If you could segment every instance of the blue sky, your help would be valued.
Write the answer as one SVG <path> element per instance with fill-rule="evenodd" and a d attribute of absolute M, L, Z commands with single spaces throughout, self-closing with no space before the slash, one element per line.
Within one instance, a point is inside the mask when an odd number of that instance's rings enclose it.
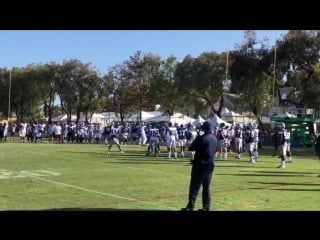
<path fill-rule="evenodd" d="M 29 64 L 37 64 L 54 62 L 61 63 L 65 60 L 74 59 L 80 60 L 84 63 L 90 63 L 102 74 L 107 73 L 108 69 L 113 66 L 127 60 L 138 51 L 145 53 L 151 53 L 160 55 L 164 60 L 171 55 L 176 56 L 180 62 L 185 56 L 189 54 L 194 57 L 199 56 L 202 52 L 211 51 L 221 52 L 234 49 L 236 43 L 242 43 L 244 35 L 244 31 L 238 30 L 133 30 L 22 30 L 0 30 L 0 68 L 6 67 L 9 68 L 14 66 L 23 67 Z M 278 39 L 288 31 L 286 30 L 257 30 L 257 37 L 261 39 L 265 36 L 269 37 L 270 46 L 273 46 L 276 35 Z"/>

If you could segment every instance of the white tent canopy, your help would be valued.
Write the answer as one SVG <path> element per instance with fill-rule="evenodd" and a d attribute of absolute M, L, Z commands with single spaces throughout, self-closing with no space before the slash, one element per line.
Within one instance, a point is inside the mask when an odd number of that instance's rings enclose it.
<path fill-rule="evenodd" d="M 62 114 L 64 115 L 60 115 L 52 118 L 53 123 L 54 122 L 58 122 L 65 121 L 67 120 L 67 114 Z M 76 115 L 71 115 L 71 121 L 76 121 L 77 118 Z"/>
<path fill-rule="evenodd" d="M 104 112 L 101 114 L 105 117 L 105 121 L 108 123 L 110 123 L 114 121 L 117 122 L 115 121 L 120 121 L 120 116 L 115 112 Z"/>
<path fill-rule="evenodd" d="M 226 107 L 222 106 L 221 112 L 221 116 L 223 116 L 229 112 L 231 111 Z M 215 104 L 212 106 L 216 109 L 219 109 L 220 105 L 220 102 Z"/>
<path fill-rule="evenodd" d="M 223 114 L 221 114 L 222 116 L 229 117 L 241 117 L 242 115 L 237 113 L 233 111 L 228 111 L 230 112 L 227 112 Z"/>
<path fill-rule="evenodd" d="M 166 114 L 162 114 L 148 119 L 147 121 L 150 122 L 170 122 L 174 124 L 185 124 L 192 123 L 196 120 L 195 119 L 187 116 L 181 113 L 174 113 L 173 117 Z"/>
<path fill-rule="evenodd" d="M 229 128 L 233 125 L 225 121 L 220 118 L 215 114 L 214 115 L 212 118 L 206 120 L 211 123 L 212 127 L 219 127 L 220 124 L 224 123 L 224 125 L 229 127 Z"/>
<path fill-rule="evenodd" d="M 103 126 L 107 125 L 106 124 L 107 117 L 105 115 L 98 113 L 93 113 L 90 119 L 90 116 L 88 116 L 88 121 L 91 123 L 98 123 Z M 85 121 L 85 116 L 82 116 L 80 119 L 80 121 Z"/>
<path fill-rule="evenodd" d="M 230 111 L 228 108 L 224 107 L 222 107 L 221 114 L 221 116 L 229 116 L 228 113 L 229 115 Z"/>
<path fill-rule="evenodd" d="M 207 120 L 203 119 L 199 114 L 198 117 L 195 119 L 196 120 L 191 123 L 195 125 L 198 126 L 205 122 Z"/>
<path fill-rule="evenodd" d="M 223 114 L 222 113 L 222 117 L 223 117 L 225 121 L 234 122 L 236 122 L 242 118 L 242 115 L 232 111 L 228 111 L 230 112 L 227 112 Z"/>
<path fill-rule="evenodd" d="M 157 116 L 162 115 L 162 112 L 158 111 L 141 111 L 141 117 L 141 121 L 149 121 L 149 119 Z M 136 113 L 127 118 L 128 121 L 139 121 L 140 115 L 140 114 Z"/>

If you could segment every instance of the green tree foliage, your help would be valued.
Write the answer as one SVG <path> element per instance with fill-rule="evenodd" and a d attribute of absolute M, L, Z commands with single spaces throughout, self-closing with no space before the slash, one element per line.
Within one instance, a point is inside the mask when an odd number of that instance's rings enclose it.
<path fill-rule="evenodd" d="M 2 113 L 2 115 L 8 117 L 8 112 L 9 86 L 10 85 L 9 82 L 10 81 L 9 70 L 5 68 L 1 68 L 0 71 L 0 109 L 0 113 Z"/>
<path fill-rule="evenodd" d="M 51 63 L 38 66 L 37 71 L 37 78 L 39 86 L 41 86 L 42 90 L 40 93 L 41 93 L 41 97 L 43 100 L 43 109 L 44 115 L 48 120 L 50 123 L 53 116 L 54 104 L 57 92 L 56 81 L 57 83 L 57 72 L 58 72 L 61 65 L 53 62 Z"/>
<path fill-rule="evenodd" d="M 126 114 L 132 112 L 137 112 L 141 113 L 143 108 L 143 104 L 146 99 L 146 88 L 148 84 L 147 79 L 145 79 L 143 68 L 144 63 L 143 59 L 143 55 L 141 51 L 137 51 L 133 56 L 130 56 L 129 60 L 124 61 L 122 67 L 117 75 L 118 85 L 117 93 L 116 98 L 118 94 L 119 112 L 122 120 L 125 113 Z M 141 119 L 141 116 L 138 118 Z"/>
<path fill-rule="evenodd" d="M 319 63 L 315 65 L 313 74 L 309 77 L 307 77 L 307 73 L 304 71 L 298 71 L 291 75 L 286 84 L 286 86 L 291 86 L 296 90 L 294 95 L 288 97 L 290 102 L 294 104 L 298 107 L 311 108 L 315 109 L 319 118 L 320 108 L 320 65 Z"/>
<path fill-rule="evenodd" d="M 125 117 L 130 117 L 130 114 L 137 112 L 141 113 L 142 110 L 150 110 L 152 106 L 157 100 L 156 93 L 152 88 L 159 78 L 160 74 L 160 69 L 161 59 L 159 56 L 151 54 L 143 54 L 139 51 L 121 64 L 119 64 L 112 68 L 104 78 L 105 91 L 108 95 L 107 99 L 107 103 L 110 103 L 111 98 L 116 111 L 120 114 L 121 121 L 123 121 Z"/>
<path fill-rule="evenodd" d="M 37 120 L 47 117 L 50 121 L 55 112 L 67 113 L 67 120 L 71 120 L 71 115 L 76 113 L 78 120 L 83 113 L 89 122 L 92 112 L 101 110 L 119 112 L 122 120 L 134 113 L 144 110 L 153 110 L 154 104 L 160 104 L 164 112 L 170 115 L 177 111 L 185 113 L 194 112 L 198 114 L 206 112 L 209 107 L 220 117 L 223 104 L 224 96 L 228 92 L 240 95 L 240 104 L 243 110 L 251 110 L 259 120 L 263 109 L 270 104 L 279 87 L 294 87 L 298 95 L 291 101 L 298 106 L 316 108 L 320 113 L 320 78 L 319 74 L 320 31 L 311 31 L 295 30 L 289 32 L 276 42 L 275 46 L 269 47 L 267 39 L 258 40 L 255 31 L 246 31 L 244 40 L 230 55 L 228 72 L 227 68 L 227 53 L 205 52 L 194 58 L 188 54 L 180 63 L 173 55 L 164 60 L 159 56 L 151 53 L 143 54 L 138 51 L 126 61 L 111 68 L 105 76 L 101 77 L 90 63 L 83 63 L 77 59 L 65 60 L 62 65 L 54 62 L 42 65 L 29 65 L 23 68 L 13 67 L 12 72 L 11 95 L 11 112 L 15 112 L 20 120 Z M 8 114 L 9 70 L 3 67 L 0 71 L 0 111 L 4 117 Z M 61 107 L 53 106 L 58 95 L 60 99 Z M 231 79 L 231 88 L 225 88 L 225 81 Z M 215 108 L 217 102 L 220 102 L 219 107 Z"/>
<path fill-rule="evenodd" d="M 116 87 L 114 79 L 113 70 L 112 68 L 102 79 L 102 89 L 101 93 L 102 107 L 106 112 L 116 112 L 117 110 L 116 106 L 113 103 L 114 100 L 113 100 L 115 88 Z"/>
<path fill-rule="evenodd" d="M 314 69 L 314 73 L 310 78 L 310 83 L 306 85 L 306 88 L 304 89 L 304 93 L 302 97 L 302 101 L 305 103 L 305 107 L 310 107 L 315 109 L 318 114 L 318 118 L 320 115 L 320 63 L 316 64 Z"/>
<path fill-rule="evenodd" d="M 11 72 L 11 94 L 10 101 L 11 99 L 10 113 L 15 112 L 17 116 L 19 121 L 41 120 L 46 117 L 48 112 L 50 113 L 55 94 L 55 90 L 53 89 L 50 90 L 49 82 L 50 80 L 48 72 L 48 66 L 40 65 L 29 65 L 25 68 L 13 68 Z M 6 86 L 5 84 L 6 91 L 3 91 L 5 97 L 2 101 L 7 108 L 8 106 L 9 78 L 9 70 L 6 70 L 5 72 Z"/>
<path fill-rule="evenodd" d="M 282 75 L 286 77 L 286 81 L 277 85 L 280 87 L 285 86 L 293 86 L 300 95 L 299 103 L 298 101 L 291 101 L 299 107 L 306 107 L 315 108 L 315 102 L 319 102 L 320 95 L 318 89 L 318 74 L 320 47 L 320 31 L 292 30 L 276 43 L 278 47 L 277 52 L 277 63 Z"/>
<path fill-rule="evenodd" d="M 12 68 L 11 95 L 11 103 L 12 109 L 16 114 L 19 121 L 31 121 L 41 119 L 43 118 L 41 106 L 43 102 L 42 99 L 42 93 L 43 89 L 41 85 L 38 84 L 38 76 L 37 72 L 38 66 L 34 65 L 29 65 L 24 68 Z"/>
<path fill-rule="evenodd" d="M 128 78 L 124 77 L 126 73 L 126 66 L 123 64 L 118 64 L 111 69 L 108 74 L 104 76 L 105 85 L 109 88 L 110 91 L 106 103 L 110 103 L 114 106 L 114 110 L 120 114 L 121 121 L 123 122 L 128 113 L 133 112 L 136 108 L 136 102 L 135 94 L 133 90 L 132 84 Z M 107 105 L 107 108 L 111 109 Z"/>
<path fill-rule="evenodd" d="M 84 114 L 86 123 L 87 122 L 89 122 L 89 118 L 90 120 L 93 114 L 93 113 L 100 109 L 101 109 L 102 103 L 100 97 L 102 82 L 102 78 L 98 76 L 96 71 L 94 71 L 88 64 L 88 68 L 86 70 L 86 75 L 84 79 L 85 83 L 81 82 L 81 88 L 84 92 L 81 102 L 82 102 L 80 111 Z"/>
<path fill-rule="evenodd" d="M 153 102 L 156 104 L 160 104 L 164 110 L 168 115 L 172 116 L 179 107 L 179 102 L 178 87 L 176 83 L 174 74 L 175 74 L 177 64 L 177 60 L 175 56 L 172 55 L 165 60 L 161 62 L 160 72 L 155 75 L 152 82 L 151 89 L 151 94 L 153 97 Z"/>
<path fill-rule="evenodd" d="M 141 72 L 142 77 L 141 88 L 141 94 L 142 100 L 141 98 L 142 109 L 145 110 L 154 110 L 154 106 L 160 102 L 158 102 L 158 98 L 157 89 L 153 87 L 157 82 L 161 81 L 162 71 L 162 61 L 160 56 L 149 53 L 143 56 L 143 62 Z"/>
<path fill-rule="evenodd" d="M 245 38 L 243 43 L 238 50 L 232 52 L 231 55 L 232 62 L 230 66 L 230 74 L 232 81 L 231 89 L 233 92 L 241 95 L 242 104 L 244 108 L 248 107 L 256 116 L 259 122 L 264 107 L 270 102 L 270 94 L 272 91 L 273 82 L 272 81 L 272 73 L 271 69 L 273 64 L 270 50 L 265 43 L 260 41 L 257 39 L 254 31 L 247 31 L 245 34 Z"/>
<path fill-rule="evenodd" d="M 80 61 L 75 59 L 72 59 L 68 61 L 64 61 L 63 65 L 59 70 L 57 76 L 57 91 L 60 97 L 62 111 L 67 114 L 67 121 L 71 121 L 71 115 L 74 111 L 77 117 L 77 121 L 79 121 L 81 112 L 84 112 L 86 116 L 89 111 L 93 111 L 99 107 L 95 104 L 90 101 L 95 102 L 101 87 L 101 80 L 93 69 L 90 63 L 85 64 Z"/>
<path fill-rule="evenodd" d="M 221 55 L 214 52 L 205 52 L 195 59 L 190 56 L 186 56 L 182 62 L 178 64 L 176 74 L 177 83 L 181 92 L 185 94 L 186 98 L 185 97 L 186 102 L 190 103 L 196 101 L 201 102 L 204 107 L 210 106 L 213 112 L 218 114 L 220 117 L 221 111 L 221 106 L 217 111 L 214 107 L 214 105 L 223 95 L 223 82 L 225 78 L 226 60 Z"/>

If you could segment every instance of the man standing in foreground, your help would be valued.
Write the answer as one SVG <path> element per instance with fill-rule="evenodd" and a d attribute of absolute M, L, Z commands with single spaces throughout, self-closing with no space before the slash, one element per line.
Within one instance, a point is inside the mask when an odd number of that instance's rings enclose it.
<path fill-rule="evenodd" d="M 211 129 L 211 124 L 208 122 L 204 122 L 200 129 L 205 133 L 203 135 L 199 135 L 192 143 L 189 148 L 189 151 L 195 151 L 194 161 L 192 167 L 190 184 L 189 191 L 189 198 L 188 203 L 186 208 L 180 209 L 183 211 L 193 211 L 195 206 L 197 196 L 202 184 L 202 204 L 203 208 L 198 210 L 203 211 L 210 211 L 210 206 L 211 198 L 210 187 L 214 169 L 214 158 L 216 151 L 217 145 L 217 141 L 216 137 L 212 134 Z"/>

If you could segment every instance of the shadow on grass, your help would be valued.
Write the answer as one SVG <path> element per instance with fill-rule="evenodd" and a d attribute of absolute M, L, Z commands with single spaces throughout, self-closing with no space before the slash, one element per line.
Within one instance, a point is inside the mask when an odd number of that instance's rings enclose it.
<path fill-rule="evenodd" d="M 303 189 L 287 188 L 289 189 L 283 188 L 251 188 L 249 189 L 262 190 L 269 190 L 284 191 L 295 191 L 299 192 L 300 191 L 304 192 L 313 191 L 320 191 L 320 187 L 319 189 Z"/>
<path fill-rule="evenodd" d="M 216 162 L 223 162 L 238 163 L 248 163 L 248 160 L 233 159 L 215 159 Z"/>
<path fill-rule="evenodd" d="M 141 209 L 126 209 L 108 208 L 54 208 L 50 209 L 41 209 L 37 211 L 87 211 L 92 212 L 90 211 L 97 212 L 103 212 L 107 211 L 118 212 L 128 212 L 126 211 L 132 212 L 136 212 L 149 211 L 147 212 L 154 211 L 170 211 L 168 210 L 159 210 Z"/>
<path fill-rule="evenodd" d="M 290 186 L 290 185 L 293 186 L 300 186 L 298 185 L 305 186 L 320 186 L 320 183 L 296 183 L 280 182 L 248 182 L 246 183 L 260 184 L 273 185 Z"/>
<path fill-rule="evenodd" d="M 110 150 L 110 152 L 111 153 L 107 154 L 107 150 L 105 151 L 98 152 L 84 151 L 59 151 L 64 153 L 79 154 L 87 154 L 91 155 L 104 156 L 112 158 L 112 157 L 116 157 L 119 159 L 118 157 L 138 157 L 146 159 L 150 158 L 148 159 L 166 158 L 166 156 L 165 154 L 157 156 L 152 155 L 146 156 L 146 153 L 138 153 L 134 151 L 127 151 L 123 150 L 124 152 L 124 154 L 120 153 L 121 152 L 117 149 L 113 150 Z M 170 158 L 173 160 L 177 160 L 181 159 L 179 155 L 178 158 L 179 159 L 175 159 L 174 157 Z M 189 158 L 185 157 L 184 159 L 186 160 Z"/>
<path fill-rule="evenodd" d="M 59 151 L 59 152 L 75 154 L 85 154 L 96 155 L 100 156 L 103 155 L 108 156 L 107 151 L 107 150 L 103 151 L 94 152 L 88 151 Z M 123 156 L 121 155 L 130 156 L 145 156 L 145 155 L 137 153 L 138 152 L 129 152 L 125 151 L 125 154 L 121 154 L 119 150 L 111 150 L 109 155 L 114 156 Z"/>
<path fill-rule="evenodd" d="M 241 159 L 226 159 L 228 160 L 215 159 L 215 162 L 221 163 L 225 162 L 226 163 L 237 163 L 241 164 L 241 163 L 245 164 L 245 163 L 249 164 L 249 160 L 247 159 L 242 158 L 244 159 L 239 160 Z M 273 164 L 274 166 L 274 162 L 266 161 L 259 159 L 260 160 L 256 161 L 255 165 L 261 163 Z"/>
<path fill-rule="evenodd" d="M 311 186 L 318 186 L 320 187 L 320 183 L 314 183 L 314 181 L 309 183 L 298 183 L 280 182 L 264 182 L 254 181 L 250 181 L 246 183 L 253 184 L 261 184 L 266 186 L 256 187 L 251 188 L 249 189 L 264 190 L 274 190 L 293 191 L 320 191 L 320 188 L 317 189 L 311 189 L 303 188 L 305 189 L 291 188 L 283 188 L 284 187 L 291 186 Z M 279 187 L 283 187 L 282 188 L 277 188 Z M 272 186 L 273 185 L 275 186 Z"/>
<path fill-rule="evenodd" d="M 250 165 L 248 164 L 247 166 L 243 165 L 217 165 L 215 166 L 219 168 L 222 167 L 227 167 L 242 168 L 251 168 L 253 166 L 257 168 L 275 168 L 273 167 L 262 166 Z M 248 171 L 243 171 L 246 172 L 250 172 Z"/>
<path fill-rule="evenodd" d="M 144 155 L 133 158 L 127 157 L 127 154 L 123 155 L 118 155 L 117 158 L 113 158 L 112 154 L 108 154 L 110 155 L 106 155 L 106 159 L 111 161 L 107 161 L 106 163 L 117 163 L 121 164 L 128 163 L 153 163 L 151 164 L 158 163 L 190 163 L 190 162 L 189 158 L 180 158 L 178 157 L 177 159 L 173 158 L 168 159 L 166 156 L 157 156 L 159 157 L 151 156 L 146 156 Z"/>
<path fill-rule="evenodd" d="M 257 170 L 259 171 L 255 171 L 254 172 L 259 173 L 271 173 L 284 174 L 282 173 L 287 174 L 318 174 L 316 173 L 308 172 L 304 172 L 288 171 L 283 170 L 281 171 L 261 171 Z M 254 171 L 240 171 L 241 172 L 252 172 Z"/>
<path fill-rule="evenodd" d="M 104 162 L 107 164 L 171 164 L 184 163 L 191 166 L 190 162 L 185 160 L 169 159 L 153 159 L 149 160 L 145 159 L 121 159 L 121 161 L 118 161 L 119 159 L 116 160 Z"/>
<path fill-rule="evenodd" d="M 274 173 L 268 174 L 254 174 L 256 173 L 248 174 L 250 173 L 244 174 L 226 174 L 216 173 L 216 175 L 221 175 L 238 176 L 246 176 L 251 177 L 249 176 L 266 177 L 306 177 L 305 175 L 301 175 L 295 174 L 297 175 L 287 174 L 272 174 Z"/>

